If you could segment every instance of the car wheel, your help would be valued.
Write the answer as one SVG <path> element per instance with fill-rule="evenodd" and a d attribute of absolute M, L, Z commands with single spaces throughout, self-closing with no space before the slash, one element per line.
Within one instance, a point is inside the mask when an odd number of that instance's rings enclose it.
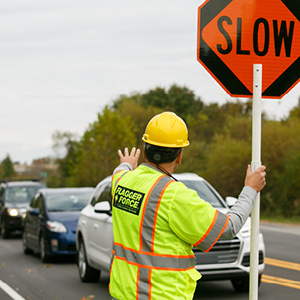
<path fill-rule="evenodd" d="M 242 292 L 240 293 L 248 292 L 249 290 L 249 277 L 242 277 L 238 279 L 232 279 L 231 282 L 234 288 L 237 292 Z M 260 286 L 261 280 L 261 273 L 258 278 L 258 287 Z"/>
<path fill-rule="evenodd" d="M 48 262 L 49 258 L 49 256 L 46 252 L 46 247 L 45 243 L 46 243 L 45 239 L 43 235 L 41 235 L 40 240 L 40 244 L 39 242 L 40 248 L 40 255 L 41 261 L 45 263 Z"/>
<path fill-rule="evenodd" d="M 77 255 L 77 262 L 79 273 L 80 278 L 82 282 L 98 282 L 99 280 L 100 274 L 100 270 L 98 270 L 90 266 L 87 260 L 87 257 L 84 242 L 82 239 L 79 242 L 79 249 Z"/>
<path fill-rule="evenodd" d="M 26 236 L 25 232 L 23 232 L 22 239 L 23 250 L 24 254 L 31 254 L 33 253 L 33 249 L 32 251 L 29 247 L 28 249 Z"/>
<path fill-rule="evenodd" d="M 10 231 L 6 229 L 4 224 L 2 224 L 1 231 L 1 235 L 3 239 L 9 238 L 10 236 Z"/>

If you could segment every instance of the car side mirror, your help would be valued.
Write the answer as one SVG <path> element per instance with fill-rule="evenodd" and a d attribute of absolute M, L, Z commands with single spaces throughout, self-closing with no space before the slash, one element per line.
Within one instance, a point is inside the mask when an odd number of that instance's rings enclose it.
<path fill-rule="evenodd" d="M 35 215 L 33 216 L 39 215 L 40 211 L 39 212 L 39 208 L 35 208 L 31 210 L 30 211 L 30 215 Z"/>
<path fill-rule="evenodd" d="M 227 204 L 230 208 L 235 204 L 238 199 L 237 198 L 228 196 L 228 197 L 225 198 Z"/>
<path fill-rule="evenodd" d="M 111 206 L 109 202 L 107 201 L 102 201 L 104 202 L 99 202 L 95 204 L 94 209 L 95 213 L 104 213 L 110 216 L 112 215 Z"/>

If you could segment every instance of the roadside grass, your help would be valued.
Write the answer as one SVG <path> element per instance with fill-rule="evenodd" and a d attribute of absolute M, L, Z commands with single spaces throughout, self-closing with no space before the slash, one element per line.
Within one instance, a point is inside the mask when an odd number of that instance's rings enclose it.
<path fill-rule="evenodd" d="M 289 224 L 300 225 L 300 216 L 295 216 L 287 218 L 288 217 L 278 216 L 266 216 L 262 214 L 260 219 L 263 221 L 279 223 Z"/>

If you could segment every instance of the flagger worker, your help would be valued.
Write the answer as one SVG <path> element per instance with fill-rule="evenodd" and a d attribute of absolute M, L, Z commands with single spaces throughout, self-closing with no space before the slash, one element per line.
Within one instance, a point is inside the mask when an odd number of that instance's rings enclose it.
<path fill-rule="evenodd" d="M 176 168 L 181 163 L 183 154 L 182 149 L 189 145 L 187 128 L 185 122 L 178 116 L 171 112 L 165 112 L 155 116 L 149 121 L 142 139 L 145 143 L 143 151 L 146 162 L 138 166 L 140 150 L 135 148 L 130 151 L 126 147 L 123 154 L 119 149 L 120 165 L 114 170 L 112 182 L 113 208 L 113 231 L 114 239 L 109 288 L 112 298 L 119 300 L 158 300 L 193 299 L 196 283 L 201 277 L 199 273 L 195 268 L 194 255 L 192 250 L 194 246 L 206 252 L 210 250 L 218 239 L 231 239 L 238 233 L 250 214 L 257 192 L 261 191 L 265 185 L 265 166 L 261 166 L 252 173 L 249 164 L 246 172 L 245 183 L 236 203 L 226 214 L 221 213 L 199 197 L 196 192 L 188 188 L 182 183 L 177 181 L 172 175 Z M 128 196 L 129 201 L 120 201 L 121 193 Z M 137 200 L 130 206 L 133 195 Z"/>

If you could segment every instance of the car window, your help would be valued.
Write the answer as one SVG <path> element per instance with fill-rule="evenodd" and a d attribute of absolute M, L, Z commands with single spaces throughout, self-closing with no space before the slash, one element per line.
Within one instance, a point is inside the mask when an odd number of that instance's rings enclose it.
<path fill-rule="evenodd" d="M 44 214 L 45 210 L 44 205 L 44 199 L 43 195 L 40 194 L 37 199 L 37 208 L 39 208 L 40 214 Z"/>
<path fill-rule="evenodd" d="M 31 200 L 30 205 L 31 208 L 38 208 L 38 202 L 37 198 L 38 200 L 38 195 L 35 195 L 37 196 L 33 196 L 35 197 Z"/>
<path fill-rule="evenodd" d="M 109 182 L 110 183 L 105 183 L 99 187 L 95 193 L 91 202 L 92 207 L 93 206 L 97 203 L 105 201 L 108 201 L 110 204 L 112 200 L 111 189 L 111 183 Z"/>
<path fill-rule="evenodd" d="M 46 199 L 46 203 L 47 209 L 50 212 L 67 211 L 81 211 L 87 204 L 90 198 L 91 194 L 91 192 L 88 192 L 84 193 L 80 193 L 60 194 L 48 195 Z"/>
<path fill-rule="evenodd" d="M 210 203 L 213 207 L 217 208 L 221 208 L 225 207 L 218 197 L 213 191 L 206 183 L 205 181 L 193 180 L 181 180 L 181 182 L 185 184 L 188 188 L 195 190 L 200 198 Z"/>
<path fill-rule="evenodd" d="M 22 186 L 18 186 L 16 187 L 8 187 L 5 192 L 5 201 L 9 203 L 29 203 L 34 195 L 38 190 L 42 188 L 42 186 L 32 186 L 28 187 Z"/>

